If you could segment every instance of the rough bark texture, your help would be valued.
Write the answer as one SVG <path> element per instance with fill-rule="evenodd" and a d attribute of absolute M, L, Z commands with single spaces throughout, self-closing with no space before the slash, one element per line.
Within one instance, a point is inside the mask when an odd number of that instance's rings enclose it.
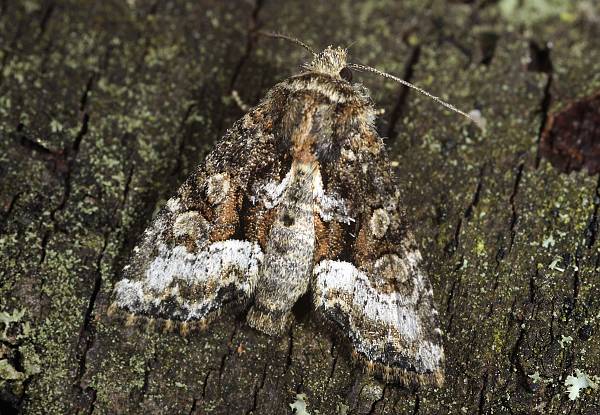
<path fill-rule="evenodd" d="M 588 387 L 570 401 L 565 383 L 568 375 L 600 375 L 599 178 L 583 172 L 561 173 L 538 152 L 539 137 L 549 115 L 600 90 L 599 12 L 593 1 L 452 2 L 392 1 L 207 1 L 1 1 L 0 6 L 0 398 L 4 413 L 58 413 L 287 414 L 301 392 L 310 414 L 523 414 L 600 414 L 600 391 Z M 353 76 L 371 88 L 373 99 L 384 111 L 379 126 L 395 159 L 406 204 L 423 251 L 445 328 L 446 382 L 443 388 L 412 391 L 379 383 L 354 366 L 342 342 L 320 328 L 308 313 L 297 313 L 298 321 L 284 338 L 271 338 L 249 329 L 241 316 L 225 315 L 206 332 L 185 337 L 124 327 L 105 318 L 108 295 L 131 248 L 154 212 L 242 112 L 230 97 L 233 89 L 249 104 L 256 103 L 269 87 L 292 73 L 307 56 L 302 49 L 281 41 L 250 36 L 257 26 L 290 33 L 319 48 L 331 44 L 351 45 L 351 59 L 403 76 L 465 110 L 479 108 L 488 123 L 485 133 L 427 99 L 390 82 L 364 73 Z"/>

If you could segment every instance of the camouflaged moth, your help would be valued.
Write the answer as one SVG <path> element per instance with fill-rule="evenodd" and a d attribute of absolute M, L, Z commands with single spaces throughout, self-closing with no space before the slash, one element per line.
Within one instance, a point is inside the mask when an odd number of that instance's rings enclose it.
<path fill-rule="evenodd" d="M 113 311 L 117 308 L 171 325 L 174 320 L 185 331 L 192 327 L 204 327 L 230 304 L 248 309 L 248 325 L 272 336 L 281 334 L 293 318 L 291 308 L 304 293 L 310 293 L 316 315 L 338 330 L 366 366 L 389 382 L 442 385 L 444 353 L 431 285 L 422 268 L 420 253 L 400 203 L 397 182 L 381 139 L 374 127 L 376 113 L 366 88 L 350 82 L 351 69 L 372 71 L 418 89 L 404 81 L 366 66 L 347 63 L 345 49 L 329 47 L 317 54 L 300 41 L 288 38 L 310 50 L 314 57 L 300 73 L 272 87 L 261 102 L 235 123 L 191 176 L 181 186 L 146 231 L 114 289 Z"/>

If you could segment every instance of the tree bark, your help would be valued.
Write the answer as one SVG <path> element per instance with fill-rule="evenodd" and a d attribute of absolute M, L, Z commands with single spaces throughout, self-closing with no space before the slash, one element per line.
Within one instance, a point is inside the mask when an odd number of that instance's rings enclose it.
<path fill-rule="evenodd" d="M 566 174 L 545 159 L 538 145 L 549 116 L 600 90 L 599 12 L 592 1 L 581 7 L 565 2 L 554 8 L 532 0 L 512 10 L 508 1 L 490 2 L 291 1 L 99 1 L 0 1 L 0 327 L 0 397 L 8 413 L 51 413 L 288 414 L 303 398 L 309 414 L 451 414 L 600 413 L 600 391 L 587 387 L 572 401 L 568 395 L 567 375 L 600 376 L 598 211 L 600 198 L 599 175 L 580 171 Z M 370 74 L 354 73 L 354 79 L 366 84 L 382 114 L 377 123 L 396 166 L 403 197 L 425 259 L 442 320 L 446 355 L 446 382 L 442 388 L 406 389 L 376 381 L 353 362 L 343 340 L 322 329 L 309 312 L 299 311 L 289 333 L 282 338 L 271 338 L 247 327 L 243 313 L 226 313 L 205 332 L 184 336 L 124 326 L 105 317 L 111 289 L 137 238 L 159 208 L 229 126 L 244 113 L 232 98 L 233 90 L 248 104 L 255 105 L 271 86 L 295 72 L 308 55 L 290 43 L 252 35 L 258 27 L 294 35 L 318 49 L 330 44 L 350 46 L 350 59 L 402 76 L 465 110 L 479 109 L 487 124 L 484 132 L 423 96 Z"/>

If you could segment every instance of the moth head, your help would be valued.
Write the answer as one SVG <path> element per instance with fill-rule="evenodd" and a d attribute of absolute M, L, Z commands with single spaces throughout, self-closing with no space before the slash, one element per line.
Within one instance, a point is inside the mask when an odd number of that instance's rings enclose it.
<path fill-rule="evenodd" d="M 479 128 L 484 129 L 483 122 L 472 115 L 464 112 L 426 91 L 400 78 L 369 66 L 347 62 L 347 50 L 343 48 L 329 46 L 321 52 L 317 53 L 307 44 L 295 38 L 283 34 L 259 31 L 258 33 L 266 36 L 288 40 L 301 46 L 310 52 L 313 56 L 313 60 L 309 63 L 304 65 L 304 68 L 310 71 L 326 74 L 338 79 L 342 79 L 348 82 L 352 81 L 352 70 L 367 72 L 371 72 L 401 84 L 427 96 L 446 108 L 463 116 L 475 123 Z"/>
<path fill-rule="evenodd" d="M 347 50 L 343 48 L 339 47 L 328 46 L 326 49 L 319 53 L 314 55 L 313 60 L 304 67 L 309 70 L 315 72 L 327 74 L 334 77 L 338 77 L 347 81 L 351 81 L 352 77 L 352 73 L 347 64 Z"/>

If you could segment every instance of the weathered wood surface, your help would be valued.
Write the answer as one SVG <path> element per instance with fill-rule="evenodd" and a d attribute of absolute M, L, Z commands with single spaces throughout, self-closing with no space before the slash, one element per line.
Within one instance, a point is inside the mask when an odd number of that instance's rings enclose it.
<path fill-rule="evenodd" d="M 0 309 L 0 393 L 4 413 L 57 413 L 287 414 L 298 393 L 304 393 L 310 414 L 522 414 L 600 414 L 600 390 L 584 389 L 576 400 L 569 400 L 565 378 L 577 372 L 600 376 L 600 302 L 598 220 L 599 178 L 580 171 L 565 175 L 538 155 L 539 134 L 548 114 L 600 89 L 599 12 L 594 2 L 524 1 L 514 10 L 509 2 L 285 1 L 70 1 L 2 0 L 0 4 Z M 294 72 L 307 55 L 289 43 L 250 36 L 257 26 L 294 34 L 317 47 L 351 44 L 352 60 L 399 74 L 464 109 L 479 108 L 488 123 L 484 134 L 425 98 L 370 75 L 354 74 L 371 89 L 375 103 L 385 111 L 378 124 L 397 166 L 404 198 L 424 254 L 443 321 L 447 359 L 447 378 L 444 388 L 413 391 L 380 384 L 354 367 L 343 345 L 302 313 L 286 337 L 275 340 L 247 328 L 241 316 L 225 315 L 206 332 L 185 337 L 126 328 L 104 318 L 110 291 L 135 240 L 156 210 L 242 112 L 230 97 L 233 89 L 248 103 L 255 104 L 270 86 Z"/>

